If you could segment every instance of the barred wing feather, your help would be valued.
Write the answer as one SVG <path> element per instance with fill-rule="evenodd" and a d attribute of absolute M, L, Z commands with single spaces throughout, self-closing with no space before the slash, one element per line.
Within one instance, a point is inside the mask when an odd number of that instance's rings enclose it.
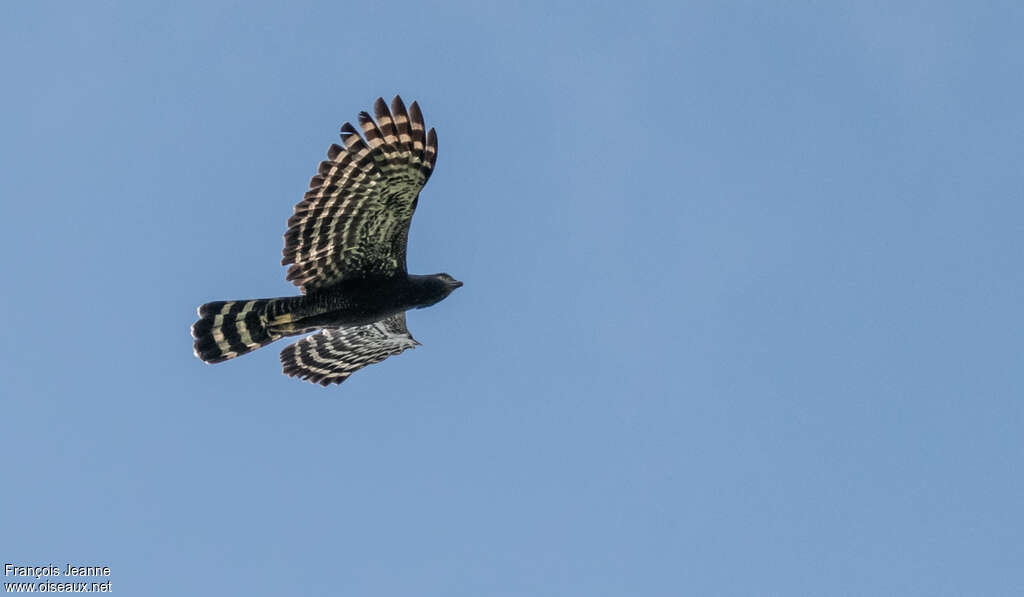
<path fill-rule="evenodd" d="M 402 274 L 406 273 L 406 247 L 409 227 L 419 193 L 430 176 L 437 157 L 437 139 L 433 128 L 426 132 L 422 112 L 415 101 L 407 108 L 397 95 L 389 108 L 380 97 L 374 104 L 375 120 L 364 111 L 358 116 L 362 135 L 348 122 L 341 127 L 341 136 L 344 146 L 332 145 L 328 152 L 328 160 L 321 163 L 303 200 L 296 205 L 285 235 L 282 265 L 290 265 L 287 278 L 306 292 L 329 286 L 348 278 Z"/>
<path fill-rule="evenodd" d="M 368 325 L 329 329 L 325 329 L 288 346 L 279 354 L 284 374 L 326 386 L 333 383 L 341 383 L 356 371 L 368 365 L 380 362 L 391 356 L 396 355 L 419 344 L 407 330 L 404 312 Z"/>

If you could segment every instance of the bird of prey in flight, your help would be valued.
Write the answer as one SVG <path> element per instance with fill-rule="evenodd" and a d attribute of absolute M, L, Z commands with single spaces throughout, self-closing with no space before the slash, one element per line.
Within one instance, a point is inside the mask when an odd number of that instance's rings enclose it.
<path fill-rule="evenodd" d="M 463 284 L 446 273 L 419 275 L 407 274 L 406 249 L 410 223 L 422 189 L 433 170 L 437 155 L 437 139 L 434 129 L 426 130 L 421 110 L 415 101 L 407 108 L 397 95 L 389 106 L 379 97 L 374 104 L 375 119 L 365 112 L 359 114 L 360 132 L 348 122 L 341 127 L 342 145 L 332 145 L 301 202 L 296 204 L 284 236 L 283 265 L 290 265 L 286 278 L 301 288 L 301 296 L 210 302 L 198 307 L 199 318 L 191 328 L 196 356 L 206 363 L 218 363 L 250 352 L 283 337 L 319 331 L 284 348 L 280 354 L 284 374 L 324 385 L 340 383 L 357 370 L 418 345 L 406 327 L 405 310 L 434 305 Z"/>

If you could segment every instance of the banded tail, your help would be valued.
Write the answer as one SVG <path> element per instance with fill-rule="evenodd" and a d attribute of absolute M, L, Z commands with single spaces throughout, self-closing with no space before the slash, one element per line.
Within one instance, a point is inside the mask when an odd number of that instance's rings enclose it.
<path fill-rule="evenodd" d="M 198 309 L 199 320 L 194 323 L 191 329 L 191 333 L 194 339 L 194 354 L 205 363 L 219 363 L 253 351 L 287 335 L 278 331 L 274 331 L 271 326 L 291 318 L 278 312 L 285 306 L 281 299 L 254 299 L 237 301 L 218 301 L 201 305 Z"/>

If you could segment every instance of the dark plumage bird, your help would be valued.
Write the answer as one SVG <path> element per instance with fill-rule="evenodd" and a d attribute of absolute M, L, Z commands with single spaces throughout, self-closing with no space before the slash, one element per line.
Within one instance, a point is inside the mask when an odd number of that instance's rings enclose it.
<path fill-rule="evenodd" d="M 389 108 L 380 97 L 374 105 L 376 120 L 364 111 L 358 116 L 362 135 L 348 122 L 340 128 L 344 146 L 332 145 L 301 202 L 296 205 L 285 235 L 282 265 L 290 265 L 287 276 L 304 294 L 292 297 L 212 302 L 198 307 L 199 320 L 192 325 L 195 356 L 208 363 L 218 363 L 252 351 L 282 337 L 322 330 L 284 348 L 280 356 L 285 374 L 325 385 L 341 382 L 358 369 L 418 345 L 406 328 L 404 311 L 429 306 L 442 300 L 463 284 L 447 274 L 409 275 L 406 269 L 406 249 L 409 227 L 421 190 L 432 173 L 438 152 L 435 130 L 426 130 L 419 106 L 414 102 L 407 108 L 397 95 Z"/>

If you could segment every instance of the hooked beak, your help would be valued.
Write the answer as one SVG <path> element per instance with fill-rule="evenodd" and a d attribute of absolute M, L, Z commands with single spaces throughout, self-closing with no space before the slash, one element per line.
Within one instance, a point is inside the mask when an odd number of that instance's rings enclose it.
<path fill-rule="evenodd" d="M 463 286 L 463 282 L 456 280 L 452 282 L 453 289 L 454 288 L 458 288 Z"/>

